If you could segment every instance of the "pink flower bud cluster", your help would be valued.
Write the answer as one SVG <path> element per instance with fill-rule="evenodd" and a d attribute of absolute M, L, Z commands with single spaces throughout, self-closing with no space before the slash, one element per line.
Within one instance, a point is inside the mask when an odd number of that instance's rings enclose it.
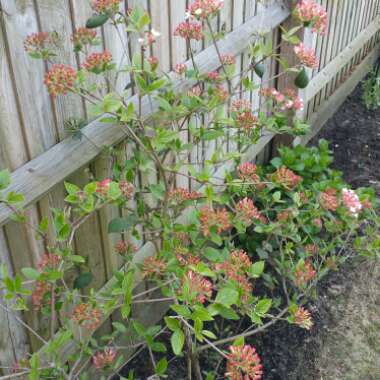
<path fill-rule="evenodd" d="M 41 53 L 45 50 L 50 48 L 54 44 L 57 42 L 57 36 L 55 33 L 41 32 L 33 33 L 27 36 L 24 42 L 24 48 L 26 52 L 30 54 L 35 53 Z"/>
<path fill-rule="evenodd" d="M 198 192 L 194 191 L 190 191 L 184 188 L 175 188 L 169 192 L 169 199 L 174 203 L 181 203 L 185 201 L 192 200 L 196 200 L 203 196 L 202 195 L 202 194 Z"/>
<path fill-rule="evenodd" d="M 197 301 L 203 304 L 206 300 L 212 296 L 213 289 L 213 285 L 211 281 L 207 280 L 206 278 L 201 275 L 196 273 L 191 270 L 189 270 L 183 279 L 183 283 L 188 286 L 190 295 L 195 297 Z"/>
<path fill-rule="evenodd" d="M 175 73 L 179 75 L 180 75 L 184 74 L 187 70 L 187 66 L 183 63 L 180 63 L 175 66 Z"/>
<path fill-rule="evenodd" d="M 137 247 L 132 243 L 127 241 L 120 240 L 115 244 L 114 248 L 117 253 L 123 256 L 126 255 L 135 253 L 137 251 Z"/>
<path fill-rule="evenodd" d="M 312 320 L 310 312 L 306 309 L 300 306 L 294 314 L 294 323 L 303 328 L 307 330 L 310 330 L 313 326 L 313 320 Z"/>
<path fill-rule="evenodd" d="M 221 63 L 228 66 L 230 65 L 234 65 L 236 63 L 236 59 L 233 55 L 227 54 L 221 56 Z"/>
<path fill-rule="evenodd" d="M 274 88 L 269 88 L 261 90 L 261 94 L 265 97 L 269 98 L 275 102 L 275 107 L 279 109 L 280 111 L 293 110 L 295 111 L 302 110 L 304 106 L 303 101 L 296 93 L 293 89 L 286 89 L 283 94 Z"/>
<path fill-rule="evenodd" d="M 248 198 L 243 198 L 245 199 L 240 200 L 236 206 L 236 208 L 237 218 L 247 225 L 251 225 L 255 219 L 265 224 L 267 221 L 266 217 L 257 209 L 252 200 Z"/>
<path fill-rule="evenodd" d="M 108 191 L 109 191 L 112 180 L 108 178 L 105 179 L 96 183 L 96 194 L 97 192 L 100 196 L 105 197 L 108 195 Z"/>
<path fill-rule="evenodd" d="M 359 213 L 363 208 L 363 206 L 359 199 L 358 195 L 354 191 L 350 189 L 345 188 L 343 189 L 342 190 L 342 200 L 344 205 L 348 210 L 352 216 L 357 217 L 358 217 Z"/>
<path fill-rule="evenodd" d="M 202 40 L 204 36 L 203 34 L 202 25 L 199 23 L 188 20 L 180 23 L 176 28 L 174 32 L 174 36 L 179 36 L 187 40 L 194 40 L 198 41 Z"/>
<path fill-rule="evenodd" d="M 196 0 L 194 3 L 190 4 L 187 11 L 190 16 L 199 19 L 205 19 L 211 16 L 213 16 L 217 14 L 217 12 L 223 8 L 224 2 L 223 0 Z"/>
<path fill-rule="evenodd" d="M 100 14 L 105 14 L 112 15 L 118 12 L 120 6 L 121 0 L 93 0 L 90 6 L 94 9 L 93 10 Z"/>
<path fill-rule="evenodd" d="M 82 66 L 85 69 L 91 72 L 93 72 L 97 74 L 105 71 L 108 67 L 112 60 L 112 56 L 110 52 L 109 51 L 105 51 L 101 53 L 93 53 L 88 56 Z"/>
<path fill-rule="evenodd" d="M 233 278 L 237 275 L 245 274 L 247 270 L 251 267 L 252 263 L 247 253 L 243 250 L 235 250 L 230 253 L 229 258 L 225 262 L 215 265 L 216 270 L 224 272 L 228 277 Z"/>
<path fill-rule="evenodd" d="M 87 45 L 92 45 L 95 41 L 97 37 L 97 33 L 94 29 L 90 29 L 83 27 L 76 29 L 71 37 L 71 41 L 72 41 L 75 47 L 80 48 Z"/>
<path fill-rule="evenodd" d="M 74 308 L 71 317 L 72 321 L 81 326 L 87 329 L 93 330 L 97 328 L 101 323 L 102 312 L 100 310 L 88 303 L 81 303 Z"/>
<path fill-rule="evenodd" d="M 152 256 L 150 256 L 145 259 L 143 263 L 143 270 L 142 268 L 143 277 L 162 277 L 162 276 L 165 272 L 166 268 L 166 264 L 162 259 Z"/>
<path fill-rule="evenodd" d="M 319 201 L 321 205 L 325 210 L 336 211 L 339 205 L 339 203 L 336 194 L 336 190 L 331 188 L 332 189 L 328 189 L 320 194 L 319 199 Z"/>
<path fill-rule="evenodd" d="M 228 213 L 226 209 L 214 210 L 211 207 L 205 206 L 200 210 L 200 216 L 201 230 L 204 236 L 211 236 L 211 230 L 213 229 L 219 234 L 223 232 L 228 230 L 231 226 Z"/>
<path fill-rule="evenodd" d="M 77 78 L 77 74 L 75 70 L 71 66 L 67 66 L 63 64 L 54 64 L 50 70 L 45 76 L 44 82 L 47 87 L 50 94 L 54 97 L 61 94 L 65 94 L 70 91 L 74 89 L 75 82 Z"/>
<path fill-rule="evenodd" d="M 321 35 L 325 35 L 327 31 L 327 12 L 323 7 L 312 0 L 301 0 L 296 6 L 294 12 L 295 17 L 304 24 L 308 27 L 312 27 L 312 31 L 316 33 L 320 33 Z"/>
<path fill-rule="evenodd" d="M 301 43 L 297 45 L 294 47 L 294 51 L 301 63 L 303 65 L 310 68 L 318 68 L 319 62 L 317 58 L 313 49 L 307 48 L 303 45 L 305 44 L 301 42 Z"/>
<path fill-rule="evenodd" d="M 297 287 L 302 287 L 306 286 L 308 282 L 314 279 L 316 275 L 316 272 L 312 264 L 308 261 L 305 262 L 297 265 L 295 272 L 295 283 Z"/>
<path fill-rule="evenodd" d="M 37 266 L 37 267 L 39 271 L 43 271 L 45 269 L 52 269 L 57 268 L 57 267 L 62 260 L 63 259 L 59 256 L 55 254 L 51 253 L 47 253 L 42 256 L 42 258 L 38 261 Z"/>
<path fill-rule="evenodd" d="M 114 363 L 115 360 L 117 355 L 117 351 L 114 348 L 110 347 L 106 347 L 102 352 L 98 352 L 93 356 L 92 360 L 93 364 L 96 369 L 102 369 L 106 368 L 110 366 Z"/>
<path fill-rule="evenodd" d="M 254 347 L 247 345 L 241 346 L 231 346 L 227 361 L 227 370 L 225 376 L 231 380 L 261 380 L 263 375 L 263 367 L 260 358 L 257 353 Z"/>
<path fill-rule="evenodd" d="M 274 177 L 275 182 L 279 183 L 280 184 L 288 190 L 292 190 L 293 189 L 302 181 L 302 177 L 301 177 L 297 175 L 291 170 L 284 166 L 282 166 L 275 172 L 273 177 Z"/>

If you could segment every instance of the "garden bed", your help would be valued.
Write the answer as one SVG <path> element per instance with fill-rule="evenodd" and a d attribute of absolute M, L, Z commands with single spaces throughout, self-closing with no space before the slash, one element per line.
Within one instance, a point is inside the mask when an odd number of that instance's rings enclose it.
<path fill-rule="evenodd" d="M 285 322 L 279 322 L 267 332 L 246 341 L 255 345 L 262 358 L 265 369 L 264 380 L 271 380 L 356 379 L 376 380 L 380 378 L 380 332 L 380 318 L 378 314 L 380 302 L 380 272 L 379 265 L 363 261 L 354 267 L 350 261 L 336 273 L 323 280 L 318 289 L 318 299 L 308 307 L 312 312 L 315 325 L 310 332 L 300 329 Z M 361 90 L 360 85 L 329 122 L 325 126 L 322 132 L 311 141 L 309 145 L 316 145 L 320 137 L 329 140 L 335 157 L 334 168 L 344 172 L 344 179 L 355 188 L 362 186 L 373 186 L 380 196 L 380 111 L 367 111 L 361 101 Z M 134 369 L 136 379 L 146 379 L 149 372 L 149 355 L 143 351 L 122 372 L 126 377 L 130 369 Z M 174 357 L 167 375 L 169 379 L 186 380 L 186 368 L 185 361 Z M 209 352 L 200 358 L 204 369 L 214 370 L 220 359 Z M 225 326 L 232 329 L 237 326 Z"/>

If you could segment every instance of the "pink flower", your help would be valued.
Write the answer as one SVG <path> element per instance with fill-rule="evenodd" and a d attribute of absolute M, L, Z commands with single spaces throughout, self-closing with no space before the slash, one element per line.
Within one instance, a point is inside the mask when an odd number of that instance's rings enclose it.
<path fill-rule="evenodd" d="M 263 373 L 263 367 L 260 358 L 256 352 L 255 348 L 248 345 L 242 346 L 230 346 L 230 353 L 228 354 L 227 365 L 227 370 L 225 375 L 232 380 L 261 380 Z"/>
<path fill-rule="evenodd" d="M 327 13 L 325 9 L 320 5 L 311 0 L 301 0 L 296 6 L 294 12 L 294 16 L 308 27 L 312 27 L 313 32 L 320 33 L 321 35 L 325 35 L 327 30 Z"/>
<path fill-rule="evenodd" d="M 221 85 L 217 85 L 215 88 L 215 94 L 219 101 L 222 103 L 226 102 L 229 96 L 229 92 Z"/>
<path fill-rule="evenodd" d="M 105 179 L 96 183 L 96 192 L 100 195 L 104 197 L 105 197 L 109 194 L 108 193 L 112 180 L 108 178 L 106 179 Z"/>
<path fill-rule="evenodd" d="M 37 265 L 38 271 L 42 271 L 47 268 L 48 269 L 52 269 L 57 268 L 60 263 L 61 263 L 62 259 L 61 257 L 55 254 L 51 253 L 47 253 L 42 256 L 42 258 L 38 261 Z"/>
<path fill-rule="evenodd" d="M 115 244 L 114 248 L 117 253 L 121 255 L 125 255 L 134 253 L 137 251 L 137 247 L 134 244 L 127 241 L 120 240 Z"/>
<path fill-rule="evenodd" d="M 302 177 L 301 177 L 297 175 L 291 170 L 283 166 L 278 169 L 273 176 L 275 181 L 280 184 L 288 190 L 292 190 L 293 189 L 302 181 Z"/>
<path fill-rule="evenodd" d="M 75 82 L 77 78 L 77 74 L 75 70 L 71 66 L 67 66 L 62 64 L 55 64 L 45 76 L 44 82 L 47 87 L 50 94 L 54 97 L 61 94 L 65 94 L 69 91 L 73 90 Z"/>
<path fill-rule="evenodd" d="M 184 277 L 183 281 L 188 287 L 190 296 L 195 298 L 198 302 L 203 303 L 212 296 L 213 286 L 212 282 L 208 280 L 204 277 L 196 273 L 191 270 L 190 269 Z"/>
<path fill-rule="evenodd" d="M 91 7 L 98 13 L 103 14 L 107 14 L 112 15 L 118 12 L 119 10 L 121 0 L 93 0 L 91 4 Z"/>
<path fill-rule="evenodd" d="M 189 21 L 184 21 L 178 25 L 174 32 L 174 36 L 179 36 L 185 39 L 190 40 L 195 40 L 199 41 L 203 39 L 203 33 L 202 26 L 200 23 Z"/>
<path fill-rule="evenodd" d="M 198 199 L 203 195 L 195 191 L 190 191 L 184 188 L 175 188 L 169 192 L 169 199 L 174 203 L 181 203 L 185 201 L 194 200 Z"/>
<path fill-rule="evenodd" d="M 212 71 L 207 74 L 207 78 L 212 81 L 217 82 L 221 80 L 220 74 L 216 71 Z"/>
<path fill-rule="evenodd" d="M 50 54 L 49 49 L 56 45 L 58 41 L 58 37 L 57 33 L 40 32 L 38 33 L 33 33 L 27 36 L 24 42 L 24 48 L 27 53 L 34 55 L 39 58 L 47 58 Z"/>
<path fill-rule="evenodd" d="M 154 70 L 158 67 L 159 61 L 159 59 L 158 58 L 154 56 L 150 56 L 148 59 L 148 61 L 151 66 L 152 70 Z"/>
<path fill-rule="evenodd" d="M 234 65 L 236 62 L 236 60 L 234 56 L 229 54 L 226 54 L 221 56 L 221 63 L 224 65 Z"/>
<path fill-rule="evenodd" d="M 92 29 L 88 29 L 84 27 L 83 27 L 76 29 L 71 37 L 71 39 L 76 49 L 80 50 L 83 46 L 90 45 L 94 44 L 94 43 L 96 39 L 97 35 L 96 31 Z"/>
<path fill-rule="evenodd" d="M 93 364 L 96 369 L 102 369 L 108 367 L 113 364 L 117 355 L 117 351 L 113 348 L 109 347 L 106 347 L 103 352 L 98 352 L 93 356 L 92 360 Z"/>
<path fill-rule="evenodd" d="M 294 314 L 294 323 L 303 328 L 307 330 L 311 329 L 313 325 L 313 322 L 309 311 L 303 307 L 299 307 L 295 313 Z"/>
<path fill-rule="evenodd" d="M 33 305 L 35 310 L 40 310 L 46 303 L 46 301 L 45 296 L 47 299 L 52 290 L 52 284 L 44 280 L 39 280 L 35 282 L 31 297 L 32 301 L 32 305 Z M 51 303 L 51 300 L 49 300 L 49 303 Z"/>
<path fill-rule="evenodd" d="M 295 283 L 297 287 L 302 287 L 306 285 L 310 281 L 315 278 L 316 274 L 316 272 L 314 268 L 311 263 L 307 261 L 307 262 L 302 263 L 297 265 L 295 272 Z"/>
<path fill-rule="evenodd" d="M 97 74 L 101 73 L 108 69 L 110 64 L 112 60 L 112 56 L 110 52 L 109 51 L 105 51 L 101 53 L 93 53 L 87 57 L 82 67 L 89 71 L 94 73 Z"/>
<path fill-rule="evenodd" d="M 227 261 L 220 264 L 215 265 L 216 270 L 222 271 L 230 278 L 234 279 L 236 275 L 243 275 L 251 267 L 252 263 L 247 253 L 243 250 L 233 250 L 230 254 Z"/>
<path fill-rule="evenodd" d="M 130 183 L 128 181 L 122 180 L 119 183 L 119 188 L 124 198 L 125 197 L 127 199 L 132 199 L 134 191 L 134 186 Z"/>
<path fill-rule="evenodd" d="M 294 47 L 294 51 L 301 63 L 307 67 L 312 68 L 318 68 L 319 62 L 315 55 L 315 53 L 312 49 L 306 48 L 302 42 Z"/>
<path fill-rule="evenodd" d="M 252 106 L 251 102 L 245 99 L 238 99 L 233 101 L 231 109 L 233 112 L 240 113 L 245 112 L 249 112 L 252 110 Z"/>
<path fill-rule="evenodd" d="M 72 313 L 71 317 L 72 321 L 85 328 L 92 330 L 96 329 L 101 323 L 102 312 L 88 303 L 81 303 L 75 307 Z"/>
<path fill-rule="evenodd" d="M 362 210 L 363 206 L 359 199 L 358 195 L 353 191 L 354 190 L 344 188 L 343 190 L 342 188 L 342 199 L 343 203 L 345 206 L 354 217 L 358 217 L 359 212 Z"/>
<path fill-rule="evenodd" d="M 319 197 L 319 201 L 321 205 L 325 210 L 336 211 L 339 205 L 338 200 L 336 194 L 336 190 L 334 189 L 328 189 L 324 192 L 321 192 Z"/>
<path fill-rule="evenodd" d="M 175 73 L 179 75 L 180 75 L 184 74 L 187 70 L 187 66 L 185 64 L 181 63 L 180 63 L 175 66 Z"/>
<path fill-rule="evenodd" d="M 240 200 L 236 206 L 237 218 L 242 220 L 246 225 L 248 225 L 252 224 L 253 220 L 258 220 L 265 224 L 267 221 L 265 217 L 261 213 L 254 204 L 252 200 L 248 198 L 243 198 L 245 199 Z"/>
<path fill-rule="evenodd" d="M 219 10 L 223 8 L 223 0 L 196 0 L 195 2 L 190 5 L 188 9 L 188 13 L 193 17 L 197 18 L 198 19 L 204 19 L 210 16 L 214 16 Z"/>
<path fill-rule="evenodd" d="M 219 234 L 223 232 L 228 230 L 231 226 L 229 219 L 229 215 L 226 209 L 222 209 L 214 211 L 213 209 L 205 205 L 200 211 L 200 216 L 201 230 L 204 236 L 210 236 L 212 230 Z"/>
<path fill-rule="evenodd" d="M 161 277 L 165 272 L 166 268 L 166 264 L 162 259 L 152 256 L 150 256 L 144 259 L 142 273 L 143 271 L 143 277 Z"/>

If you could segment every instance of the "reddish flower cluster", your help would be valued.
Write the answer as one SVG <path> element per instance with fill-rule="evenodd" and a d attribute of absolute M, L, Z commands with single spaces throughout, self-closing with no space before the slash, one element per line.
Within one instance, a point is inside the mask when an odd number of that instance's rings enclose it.
<path fill-rule="evenodd" d="M 26 52 L 30 54 L 37 53 L 41 53 L 41 54 L 53 44 L 57 43 L 57 36 L 55 33 L 41 32 L 33 33 L 27 36 L 24 42 L 24 48 Z"/>
<path fill-rule="evenodd" d="M 336 190 L 331 188 L 332 189 L 328 189 L 320 194 L 319 201 L 321 205 L 324 209 L 332 211 L 336 211 L 339 205 L 339 203 L 336 194 Z"/>
<path fill-rule="evenodd" d="M 94 307 L 88 303 L 81 303 L 75 307 L 72 313 L 71 319 L 76 323 L 81 326 L 88 329 L 93 330 L 97 328 L 100 324 L 102 315 L 101 311 Z"/>
<path fill-rule="evenodd" d="M 302 99 L 298 97 L 295 91 L 291 89 L 286 89 L 283 94 L 274 88 L 267 88 L 261 90 L 261 94 L 266 97 L 272 99 L 276 104 L 275 106 L 282 111 L 291 110 L 302 110 L 304 105 Z"/>
<path fill-rule="evenodd" d="M 127 241 L 120 240 L 115 244 L 114 248 L 117 253 L 121 255 L 133 254 L 134 253 L 137 251 L 137 247 L 132 243 Z"/>
<path fill-rule="evenodd" d="M 194 191 L 190 191 L 184 188 L 175 188 L 169 192 L 169 199 L 174 203 L 181 203 L 185 201 L 199 199 L 202 195 L 201 193 Z"/>
<path fill-rule="evenodd" d="M 65 94 L 69 91 L 73 90 L 75 82 L 77 78 L 77 74 L 75 70 L 71 66 L 67 66 L 63 64 L 54 64 L 51 69 L 45 76 L 44 82 L 47 87 L 50 94 L 54 97 L 61 94 Z"/>
<path fill-rule="evenodd" d="M 342 199 L 343 203 L 350 213 L 352 215 L 355 217 L 358 217 L 359 212 L 362 210 L 363 206 L 359 199 L 358 195 L 354 191 L 350 189 L 345 188 L 343 189 L 342 190 Z"/>
<path fill-rule="evenodd" d="M 238 275 L 245 274 L 247 270 L 251 267 L 252 263 L 247 253 L 243 250 L 235 250 L 230 253 L 228 260 L 220 264 L 216 264 L 215 267 L 217 271 L 222 271 L 230 278 L 234 278 Z"/>
<path fill-rule="evenodd" d="M 51 292 L 52 288 L 52 284 L 46 281 L 42 281 L 40 280 L 35 283 L 31 298 L 32 300 L 32 306 L 33 304 L 35 310 L 40 310 L 44 305 L 44 301 L 45 295 L 46 295 Z"/>
<path fill-rule="evenodd" d="M 294 47 L 294 51 L 301 63 L 307 67 L 312 68 L 317 68 L 319 64 L 319 62 L 313 50 L 305 47 L 303 42 L 302 44 L 302 42 Z"/>
<path fill-rule="evenodd" d="M 150 56 L 148 59 L 148 61 L 151 66 L 152 70 L 156 70 L 156 67 L 157 69 L 159 63 L 159 59 L 158 58 L 154 56 Z"/>
<path fill-rule="evenodd" d="M 219 82 L 221 79 L 221 78 L 220 74 L 216 71 L 212 71 L 212 72 L 207 73 L 207 78 L 211 81 L 215 82 Z"/>
<path fill-rule="evenodd" d="M 229 219 L 229 215 L 226 209 L 214 210 L 208 206 L 204 206 L 200 211 L 200 216 L 201 230 L 204 236 L 211 236 L 211 229 L 213 229 L 219 234 L 229 229 L 231 225 Z"/>
<path fill-rule="evenodd" d="M 221 63 L 224 65 L 234 65 L 236 63 L 236 59 L 233 55 L 227 54 L 221 56 Z"/>
<path fill-rule="evenodd" d="M 198 302 L 203 303 L 212 296 L 213 286 L 212 282 L 208 280 L 204 277 L 190 270 L 189 270 L 183 279 L 183 283 L 188 285 L 190 295 L 195 297 Z"/>
<path fill-rule="evenodd" d="M 267 223 L 267 219 L 266 218 L 257 208 L 254 204 L 252 200 L 248 198 L 243 198 L 245 199 L 240 200 L 236 206 L 237 218 L 247 225 L 248 225 L 252 224 L 253 220 L 258 220 L 263 223 Z"/>
<path fill-rule="evenodd" d="M 239 113 L 236 118 L 236 120 L 238 127 L 243 129 L 247 131 L 253 128 L 257 128 L 259 126 L 257 117 L 256 117 L 250 112 L 244 111 L 246 112 Z"/>
<path fill-rule="evenodd" d="M 101 196 L 105 197 L 109 194 L 108 193 L 112 180 L 108 178 L 105 179 L 96 183 L 96 193 L 97 193 Z"/>
<path fill-rule="evenodd" d="M 96 369 L 103 369 L 108 367 L 113 364 L 117 355 L 117 351 L 113 348 L 109 347 L 106 347 L 102 352 L 98 352 L 93 356 L 92 360 L 93 364 Z"/>
<path fill-rule="evenodd" d="M 108 67 L 112 60 L 112 56 L 110 52 L 109 51 L 105 51 L 101 53 L 93 53 L 87 57 L 85 61 L 82 66 L 85 69 L 91 72 L 98 74 L 105 71 Z"/>
<path fill-rule="evenodd" d="M 176 72 L 179 76 L 180 75 L 184 74 L 187 70 L 187 66 L 185 64 L 181 63 L 180 63 L 175 66 L 175 74 Z"/>
<path fill-rule="evenodd" d="M 183 247 L 176 247 L 175 250 L 176 257 L 180 265 L 184 266 L 195 265 L 199 264 L 200 262 L 200 258 L 190 253 L 188 249 Z"/>
<path fill-rule="evenodd" d="M 196 22 L 190 21 L 184 21 L 179 24 L 175 30 L 174 33 L 175 36 L 179 36 L 185 39 L 190 40 L 195 40 L 199 41 L 203 39 L 204 35 L 203 34 L 202 25 Z"/>
<path fill-rule="evenodd" d="M 277 221 L 281 222 L 285 222 L 289 220 L 291 218 L 292 214 L 293 213 L 289 210 L 283 210 L 277 214 Z"/>
<path fill-rule="evenodd" d="M 312 0 L 300 0 L 295 9 L 294 14 L 296 18 L 307 26 L 312 27 L 313 32 L 320 33 L 321 35 L 325 35 L 327 30 L 327 13 L 325 9 L 320 5 L 316 3 Z"/>
<path fill-rule="evenodd" d="M 295 283 L 297 287 L 300 287 L 304 286 L 310 281 L 315 278 L 316 274 L 316 272 L 314 268 L 311 263 L 307 261 L 307 262 L 297 265 L 295 272 Z"/>
<path fill-rule="evenodd" d="M 92 8 L 98 13 L 103 14 L 107 14 L 111 15 L 117 13 L 119 10 L 119 8 L 121 0 L 93 0 L 91 4 Z"/>
<path fill-rule="evenodd" d="M 153 256 L 152 256 L 145 258 L 142 269 L 143 277 L 160 277 L 165 273 L 166 267 L 166 263 L 162 260 Z"/>
<path fill-rule="evenodd" d="M 302 328 L 309 330 L 313 327 L 313 322 L 309 311 L 303 307 L 299 307 L 295 313 L 294 314 L 294 323 L 301 327 Z"/>
<path fill-rule="evenodd" d="M 225 375 L 232 380 L 261 380 L 263 373 L 263 367 L 260 358 L 256 352 L 255 348 L 248 345 L 242 346 L 231 346 L 227 361 L 227 370 Z"/>
<path fill-rule="evenodd" d="M 197 85 L 193 87 L 192 86 L 191 90 L 188 91 L 188 96 L 191 97 L 197 97 L 201 96 L 202 92 L 202 88 L 198 85 Z"/>
<path fill-rule="evenodd" d="M 317 244 L 313 243 L 309 244 L 308 244 L 304 246 L 304 251 L 309 254 L 312 255 L 316 255 L 318 252 L 318 248 Z"/>
<path fill-rule="evenodd" d="M 62 260 L 61 257 L 55 254 L 51 253 L 47 253 L 45 254 L 44 254 L 37 264 L 37 266 L 38 270 L 42 271 L 47 268 L 48 269 L 53 269 L 57 267 L 61 261 Z"/>
<path fill-rule="evenodd" d="M 248 100 L 244 99 L 238 99 L 233 101 L 231 109 L 234 112 L 238 113 L 247 112 L 251 112 L 252 108 L 252 104 Z"/>
<path fill-rule="evenodd" d="M 219 10 L 223 8 L 223 0 L 196 0 L 195 2 L 190 5 L 188 9 L 188 13 L 189 15 L 198 19 L 206 19 L 207 17 L 215 15 Z"/>
<path fill-rule="evenodd" d="M 122 179 L 119 183 L 119 188 L 124 198 L 125 197 L 127 199 L 132 199 L 134 191 L 134 187 L 130 182 L 123 180 Z"/>
<path fill-rule="evenodd" d="M 81 49 L 83 46 L 90 45 L 94 43 L 97 37 L 97 34 L 95 30 L 83 27 L 81 28 L 76 29 L 71 37 L 71 39 L 74 45 L 77 49 Z"/>
<path fill-rule="evenodd" d="M 215 94 L 218 99 L 222 103 L 226 102 L 229 96 L 229 92 L 221 85 L 217 85 L 215 89 Z"/>
<path fill-rule="evenodd" d="M 287 190 L 291 190 L 295 188 L 302 180 L 302 177 L 301 177 L 297 175 L 291 170 L 284 166 L 282 166 L 275 172 L 274 176 L 274 180 L 278 183 L 285 187 Z"/>

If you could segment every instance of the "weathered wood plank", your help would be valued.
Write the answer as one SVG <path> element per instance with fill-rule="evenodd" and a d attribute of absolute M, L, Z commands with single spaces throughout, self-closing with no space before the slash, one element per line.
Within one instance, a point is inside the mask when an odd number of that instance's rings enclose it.
<path fill-rule="evenodd" d="M 71 174 L 91 161 L 102 152 L 102 147 L 118 143 L 125 138 L 125 133 L 119 125 L 107 125 L 95 120 L 83 129 L 83 140 L 66 139 L 38 157 L 12 173 L 12 184 L 8 190 L 24 193 L 26 205 L 30 205 L 39 199 L 56 185 L 61 182 Z M 244 50 L 248 43 L 254 39 L 254 34 L 259 32 L 268 31 L 275 27 L 289 15 L 289 10 L 280 2 L 270 7 L 265 11 L 267 15 L 259 30 L 257 15 L 225 37 L 220 43 L 221 54 L 232 54 L 236 55 Z M 203 73 L 213 70 L 218 67 L 217 54 L 213 46 L 196 55 L 196 62 L 201 72 Z M 174 91 L 184 91 L 193 85 L 193 82 L 182 78 L 177 78 L 172 72 L 170 76 L 174 79 Z M 11 213 L 5 206 L 0 206 L 0 225 L 4 224 L 11 217 Z M 151 112 L 151 104 L 146 97 L 143 102 L 143 113 L 148 116 Z M 136 96 L 129 100 L 137 105 L 138 100 Z M 186 65 L 191 66 L 189 60 Z M 158 104 L 154 104 L 155 110 Z"/>

